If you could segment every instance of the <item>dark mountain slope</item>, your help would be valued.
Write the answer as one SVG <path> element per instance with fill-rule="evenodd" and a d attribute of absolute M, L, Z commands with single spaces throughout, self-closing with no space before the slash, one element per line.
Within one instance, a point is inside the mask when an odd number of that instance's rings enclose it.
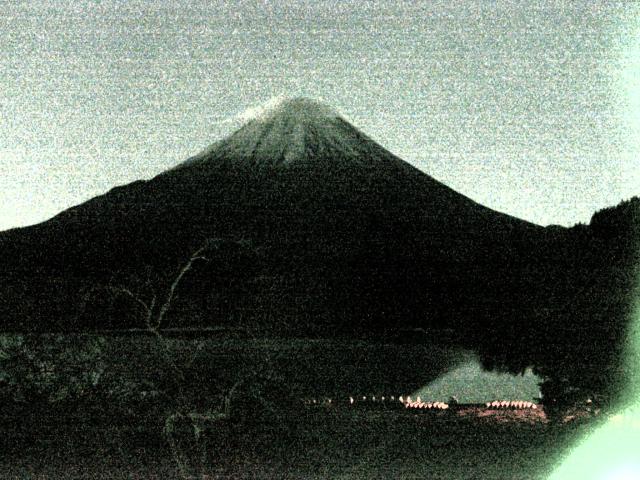
<path fill-rule="evenodd" d="M 484 292 L 473 292 L 475 283 L 505 282 L 499 276 L 508 274 L 510 251 L 544 229 L 483 207 L 396 158 L 326 107 L 304 98 L 282 102 L 275 110 L 253 121 L 206 151 L 154 179 L 120 187 L 34 227 L 6 232 L 1 240 L 11 277 L 24 279 L 25 297 L 33 296 L 49 278 L 64 279 L 67 288 L 81 290 L 92 284 L 133 275 L 151 266 L 156 277 L 164 279 L 207 238 L 251 241 L 260 257 L 260 278 L 268 277 L 288 285 L 282 294 L 297 296 L 284 302 L 275 295 L 267 301 L 275 311 L 286 310 L 302 332 L 311 327 L 376 330 L 419 323 L 424 307 L 434 314 L 433 322 L 446 322 L 471 308 L 474 301 L 450 303 L 456 292 L 469 291 L 475 296 Z M 34 328 L 68 328 L 74 301 L 65 295 L 57 311 L 68 309 L 70 314 L 57 317 L 42 304 L 22 309 L 19 323 Z M 4 318 L 16 317 L 7 311 Z"/>
<path fill-rule="evenodd" d="M 544 228 L 483 207 L 404 162 L 368 138 L 326 106 L 303 98 L 285 101 L 191 159 L 150 180 L 125 185 L 64 212 L 40 225 L 1 233 L 0 314 L 4 330 L 39 331 L 142 327 L 140 311 L 128 300 L 114 297 L 103 286 L 126 287 L 141 297 L 162 296 L 190 255 L 208 240 L 216 239 L 207 262 L 197 262 L 180 285 L 165 326 L 230 327 L 261 334 L 306 337 L 369 337 L 381 342 L 416 329 L 479 352 L 487 366 L 517 372 L 533 364 L 546 379 L 574 378 L 581 388 L 605 385 L 621 354 L 631 289 L 637 221 L 637 200 L 597 215 L 590 226 Z M 607 359 L 607 369 L 589 360 L 592 355 Z M 606 341 L 593 341 L 593 331 Z"/>

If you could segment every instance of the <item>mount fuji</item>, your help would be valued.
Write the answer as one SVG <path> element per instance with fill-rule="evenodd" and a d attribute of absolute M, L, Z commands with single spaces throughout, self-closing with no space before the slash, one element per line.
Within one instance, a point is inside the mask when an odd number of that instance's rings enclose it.
<path fill-rule="evenodd" d="M 569 372 L 587 386 L 607 383 L 617 369 L 632 290 L 639 203 L 636 199 L 595 214 L 590 226 L 541 227 L 482 206 L 398 158 L 353 126 L 332 108 L 307 98 L 284 99 L 252 114 L 236 132 L 158 176 L 119 187 L 63 212 L 42 224 L 0 233 L 0 315 L 3 331 L 79 331 L 145 328 L 136 306 L 99 293 L 117 287 L 147 298 L 165 293 L 187 261 L 206 244 L 205 261 L 195 262 L 176 290 L 163 327 L 203 327 L 291 338 L 367 338 L 377 342 L 437 340 L 477 351 L 485 365 L 520 373 L 533 364 L 546 377 L 565 378 Z M 600 331 L 607 342 L 592 340 L 591 331 Z M 585 358 L 600 358 L 603 362 L 586 366 Z"/>
<path fill-rule="evenodd" d="M 351 165 L 370 169 L 403 168 L 407 165 L 374 142 L 350 124 L 336 111 L 327 105 L 305 98 L 281 99 L 269 104 L 264 108 L 246 116 L 247 123 L 229 137 L 217 142 L 201 153 L 181 165 L 230 164 L 258 169 L 310 168 L 321 169 Z"/>
<path fill-rule="evenodd" d="M 481 206 L 400 159 L 366 136 L 330 107 L 308 98 L 284 99 L 253 116 L 233 134 L 157 177 L 124 185 L 66 211 L 39 225 L 0 233 L 4 267 L 4 284 L 3 321 L 7 328 L 43 330 L 87 329 L 96 325 L 73 310 L 79 295 L 96 284 L 140 282 L 141 272 L 159 285 L 167 282 L 183 261 L 207 239 L 218 239 L 228 245 L 251 245 L 248 252 L 223 253 L 216 266 L 197 267 L 172 311 L 172 325 L 215 325 L 247 322 L 297 335 L 376 332 L 431 324 L 455 329 L 460 324 L 476 323 L 518 300 L 519 272 L 528 262 L 517 254 L 527 250 L 530 243 L 549 236 L 546 229 Z M 101 327 L 132 327 L 130 315 L 100 320 Z M 513 293 L 507 301 L 501 293 L 506 290 Z"/>

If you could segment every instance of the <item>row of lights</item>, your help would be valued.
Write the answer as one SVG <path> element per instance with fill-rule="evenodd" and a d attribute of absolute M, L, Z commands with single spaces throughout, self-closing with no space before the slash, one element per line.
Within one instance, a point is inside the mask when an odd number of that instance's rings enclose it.
<path fill-rule="evenodd" d="M 486 402 L 485 407 L 492 409 L 506 408 L 519 409 L 536 409 L 538 408 L 536 404 L 532 402 L 528 401 L 520 401 L 522 400 L 512 401 L 505 400 L 501 401 Z"/>
<path fill-rule="evenodd" d="M 405 401 L 402 396 L 397 397 L 392 395 L 393 396 L 370 396 L 354 397 L 352 396 L 348 397 L 348 404 L 354 404 L 357 402 L 394 402 L 398 401 L 399 402 L 404 403 Z M 308 405 L 312 405 L 333 404 L 333 399 L 329 398 L 321 399 L 310 398 L 312 399 L 304 399 L 303 403 Z"/>
<path fill-rule="evenodd" d="M 449 404 L 440 401 L 430 402 L 424 402 L 419 395 L 415 400 L 410 396 L 397 396 L 365 396 L 359 397 L 349 396 L 348 403 L 352 405 L 359 402 L 398 402 L 404 404 L 406 408 L 433 409 L 438 409 L 445 410 L 449 408 Z M 493 409 L 509 408 L 518 409 L 538 409 L 537 405 L 531 401 L 513 400 L 506 400 L 498 401 L 494 401 L 485 403 L 486 408 Z M 305 399 L 304 403 L 308 405 L 312 405 L 333 404 L 333 399 L 327 398 L 322 400 L 314 399 Z"/>
<path fill-rule="evenodd" d="M 415 401 L 414 401 L 411 396 L 393 396 L 395 395 L 387 396 L 377 396 L 369 396 L 356 397 L 352 396 L 348 397 L 348 403 L 353 404 L 361 402 L 398 402 L 406 405 L 419 404 L 424 403 L 419 395 Z M 320 400 L 312 398 L 310 399 L 305 399 L 304 403 L 309 405 L 332 404 L 334 399 L 328 398 Z M 435 404 L 444 404 L 444 402 L 429 402 Z"/>
<path fill-rule="evenodd" d="M 406 402 L 405 405 L 406 408 L 421 409 L 430 409 L 445 410 L 449 409 L 449 405 L 447 403 L 438 401 L 434 402 L 423 402 L 419 400 L 414 402 Z"/>

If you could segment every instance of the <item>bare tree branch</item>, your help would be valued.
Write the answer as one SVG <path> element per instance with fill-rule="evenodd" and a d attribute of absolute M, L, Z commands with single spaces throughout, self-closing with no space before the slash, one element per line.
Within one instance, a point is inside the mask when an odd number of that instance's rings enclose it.
<path fill-rule="evenodd" d="M 112 286 L 110 285 L 103 288 L 106 290 L 116 294 L 123 294 L 129 297 L 143 309 L 145 313 L 145 316 L 151 316 L 153 306 L 155 302 L 155 298 L 154 297 L 153 302 L 150 306 L 145 302 L 138 296 L 134 294 L 131 290 L 125 287 L 121 286 Z"/>
<path fill-rule="evenodd" d="M 170 308 L 175 295 L 176 290 L 186 273 L 190 271 L 194 263 L 199 260 L 208 261 L 208 258 L 201 254 L 210 247 L 210 242 L 205 242 L 207 243 L 194 252 L 190 258 L 180 270 L 171 285 L 165 301 L 161 307 L 155 322 L 155 329 L 159 329 L 161 326 L 164 318 Z"/>
<path fill-rule="evenodd" d="M 221 422 L 232 417 L 231 407 L 249 379 L 246 375 L 241 375 L 230 388 L 222 390 L 220 397 L 221 405 L 216 410 L 199 413 L 192 411 L 188 397 L 183 389 L 186 379 L 186 373 L 193 365 L 200 352 L 204 349 L 205 343 L 201 341 L 184 362 L 177 359 L 177 348 L 163 332 L 167 315 L 172 307 L 178 290 L 185 277 L 193 268 L 197 261 L 211 261 L 206 252 L 220 247 L 221 239 L 206 241 L 201 247 L 194 251 L 188 259 L 179 269 L 167 289 L 163 289 L 158 296 L 150 277 L 151 273 L 148 269 L 146 282 L 139 288 L 110 284 L 106 286 L 92 288 L 85 296 L 85 307 L 91 292 L 102 289 L 116 295 L 126 296 L 138 307 L 137 311 L 144 316 L 146 331 L 154 336 L 157 341 L 171 381 L 175 388 L 166 392 L 175 403 L 176 411 L 165 418 L 164 433 L 169 443 L 170 451 L 183 477 L 190 478 L 187 458 L 178 440 L 176 429 L 179 423 L 185 422 L 190 425 L 192 432 L 202 451 L 202 466 L 206 457 L 206 449 L 200 434 L 207 429 L 213 428 Z M 263 345 L 263 354 L 265 358 L 265 365 L 255 364 L 252 378 L 261 376 L 268 381 L 276 380 L 274 355 L 268 345 Z M 273 410 L 273 405 L 266 399 L 259 396 L 258 400 L 264 409 Z M 237 245 L 246 246 L 251 245 L 250 241 L 240 240 Z M 257 335 L 253 332 L 249 335 L 255 339 Z"/>

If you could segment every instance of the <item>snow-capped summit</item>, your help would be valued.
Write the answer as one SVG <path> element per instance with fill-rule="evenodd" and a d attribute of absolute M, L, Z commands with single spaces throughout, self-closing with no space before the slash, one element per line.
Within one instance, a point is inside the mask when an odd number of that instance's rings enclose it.
<path fill-rule="evenodd" d="M 286 115 L 300 118 L 305 116 L 308 120 L 313 118 L 317 121 L 323 121 L 327 119 L 342 117 L 338 111 L 323 102 L 305 97 L 291 97 L 280 96 L 272 98 L 263 104 L 257 107 L 250 107 L 238 116 L 246 122 L 255 120 L 264 122 L 275 116 L 279 116 Z"/>
<path fill-rule="evenodd" d="M 292 165 L 300 166 L 304 165 L 329 168 L 339 163 L 370 165 L 390 162 L 397 165 L 398 159 L 354 127 L 332 107 L 312 99 L 300 98 L 276 98 L 257 108 L 251 108 L 238 117 L 246 121 L 242 127 L 228 137 L 215 143 L 202 152 L 183 163 L 180 167 L 195 164 L 207 163 L 213 165 L 223 162 L 237 166 L 247 166 L 258 169 L 273 168 L 285 168 Z"/>

